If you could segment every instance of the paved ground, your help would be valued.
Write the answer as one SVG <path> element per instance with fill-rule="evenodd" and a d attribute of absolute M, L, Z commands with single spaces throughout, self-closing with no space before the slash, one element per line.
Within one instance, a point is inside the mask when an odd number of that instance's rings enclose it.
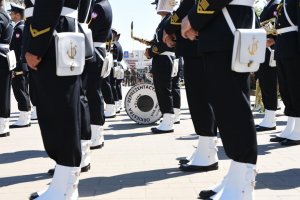
<path fill-rule="evenodd" d="M 183 200 L 196 199 L 200 190 L 218 182 L 227 171 L 230 163 L 224 152 L 221 141 L 219 143 L 220 170 L 202 173 L 184 173 L 179 171 L 176 159 L 183 156 L 190 155 L 196 144 L 197 138 L 194 132 L 185 97 L 185 91 L 183 88 L 182 123 L 175 126 L 176 131 L 172 134 L 158 135 L 150 135 L 150 126 L 137 125 L 129 119 L 124 110 L 117 118 L 108 120 L 106 126 L 106 141 L 104 149 L 93 151 L 92 158 L 92 169 L 86 173 L 82 173 L 79 187 L 80 199 L 109 200 Z M 38 126 L 37 121 L 34 121 L 31 127 L 11 130 L 11 136 L 0 140 L 0 200 L 22 200 L 27 199 L 30 193 L 44 189 L 51 180 L 46 173 L 48 169 L 53 167 L 54 163 L 49 159 L 44 151 Z M 258 134 L 259 150 L 258 166 L 259 170 L 255 195 L 257 200 L 300 200 L 300 146 L 284 148 L 277 144 L 269 143 L 269 137 L 284 128 L 287 119 L 282 115 L 282 111 L 278 113 L 277 131 Z M 13 101 L 11 123 L 16 120 L 19 114 L 14 99 Z M 262 115 L 255 113 L 256 123 L 262 119 Z M 129 88 L 125 88 L 125 93 Z"/>

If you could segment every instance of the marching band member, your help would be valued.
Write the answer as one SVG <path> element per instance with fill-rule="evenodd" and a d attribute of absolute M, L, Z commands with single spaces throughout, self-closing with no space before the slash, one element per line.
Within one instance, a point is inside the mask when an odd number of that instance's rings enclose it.
<path fill-rule="evenodd" d="M 299 93 L 300 89 L 300 81 L 298 77 L 300 73 L 299 67 L 300 63 L 299 49 L 300 45 L 299 41 L 300 37 L 298 28 L 300 20 L 300 10 L 299 1 L 295 0 L 283 0 L 278 9 L 278 18 L 276 23 L 277 37 L 275 49 L 275 59 L 277 63 L 278 70 L 279 86 L 280 93 L 285 106 L 284 112 L 288 119 L 287 125 L 284 131 L 279 134 L 275 140 L 280 141 L 282 146 L 300 145 L 300 97 Z"/>
<path fill-rule="evenodd" d="M 10 45 L 10 49 L 15 51 L 17 62 L 17 66 L 14 70 L 14 75 L 12 81 L 12 86 L 15 97 L 18 103 L 18 109 L 20 110 L 20 114 L 18 120 L 14 124 L 10 125 L 10 128 L 16 128 L 27 127 L 31 125 L 31 110 L 29 93 L 28 88 L 29 79 L 28 78 L 28 67 L 21 59 L 22 41 L 24 25 L 24 7 L 11 3 L 11 7 L 10 12 L 11 18 L 15 23 L 13 37 Z"/>
<path fill-rule="evenodd" d="M 275 41 L 276 37 L 274 31 L 276 30 L 268 29 L 267 27 L 273 26 L 272 23 L 273 19 L 275 24 L 276 9 L 281 0 L 270 0 L 263 10 L 260 16 L 260 22 L 261 20 L 262 27 L 266 27 L 268 37 L 268 46 L 266 51 L 265 62 L 261 64 L 259 69 L 257 73 L 258 77 L 259 84 L 261 89 L 262 97 L 263 104 L 265 109 L 265 113 L 264 118 L 260 124 L 255 127 L 257 132 L 263 131 L 274 130 L 276 129 L 276 121 L 277 99 L 277 74 L 276 63 L 272 64 L 272 60 L 270 61 L 275 55 L 271 56 L 272 50 L 274 49 Z"/>
<path fill-rule="evenodd" d="M 253 8 L 254 0 L 227 0 L 223 1 L 205 0 L 199 0 L 189 12 L 189 14 L 181 21 L 181 32 L 183 37 L 193 40 L 198 39 L 198 47 L 197 51 L 201 61 L 195 66 L 201 70 L 198 80 L 204 80 L 203 84 L 198 84 L 198 90 L 209 103 L 213 111 L 226 154 L 232 160 L 229 171 L 223 180 L 217 185 L 206 191 L 200 191 L 200 198 L 205 199 L 223 200 L 236 199 L 253 199 L 253 194 L 256 171 L 255 171 L 257 159 L 257 144 L 255 127 L 252 113 L 250 108 L 249 95 L 249 73 L 239 73 L 232 71 L 231 67 L 232 61 L 233 43 L 234 39 L 233 34 L 226 20 L 225 15 L 227 11 L 236 28 L 250 28 L 254 23 L 255 18 Z M 220 37 L 220 29 L 222 32 L 222 37 Z"/>
<path fill-rule="evenodd" d="M 9 119 L 10 115 L 11 95 L 11 90 L 12 72 L 9 68 L 6 55 L 9 51 L 9 44 L 11 40 L 13 32 L 13 27 L 12 27 L 10 18 L 4 8 L 4 4 L 5 2 L 4 0 L 0 0 L 0 20 L 1 24 L 0 33 L 0 137 L 4 137 L 9 136 Z"/>
<path fill-rule="evenodd" d="M 77 187 L 79 179 L 81 158 L 81 120 L 80 99 L 81 79 L 81 75 L 65 76 L 57 76 L 56 71 L 56 55 L 60 54 L 55 52 L 54 32 L 74 32 L 77 28 L 77 9 L 79 4 L 79 0 L 67 0 L 63 1 L 59 0 L 48 1 L 36 0 L 24 2 L 28 10 L 27 15 L 31 15 L 30 19 L 26 20 L 24 31 L 27 31 L 24 46 L 25 57 L 28 65 L 31 69 L 36 91 L 36 101 L 37 113 L 43 141 L 45 149 L 50 158 L 56 162 L 55 172 L 51 183 L 47 190 L 39 195 L 36 200 L 51 199 L 55 199 L 59 200 L 68 199 L 78 199 L 78 189 Z"/>
<path fill-rule="evenodd" d="M 188 12 L 195 4 L 195 0 L 183 0 L 177 10 L 170 17 L 166 24 L 165 28 L 164 41 L 170 46 L 175 45 L 174 41 L 176 38 L 176 52 L 177 56 L 183 56 L 184 64 L 184 78 L 187 97 L 189 108 L 196 134 L 199 135 L 197 148 L 191 156 L 186 159 L 180 160 L 180 169 L 183 171 L 196 171 L 213 170 L 218 169 L 217 143 L 217 139 L 216 135 L 217 131 L 215 126 L 213 113 L 212 109 L 207 100 L 201 95 L 197 95 L 199 85 L 205 84 L 204 80 L 199 78 L 199 74 L 204 72 L 200 71 L 200 68 L 195 67 L 202 59 L 197 54 L 197 41 L 191 41 L 183 38 L 180 33 L 181 21 L 188 13 Z M 206 91 L 202 91 L 201 94 L 205 92 Z"/>
<path fill-rule="evenodd" d="M 163 27 L 165 22 L 172 11 L 176 1 L 172 1 L 174 5 L 170 6 L 169 1 L 161 0 L 157 0 L 151 4 L 156 4 L 157 15 L 158 14 L 162 16 L 162 20 L 158 26 L 155 33 L 154 38 L 152 41 L 152 46 L 145 51 L 145 55 L 148 59 L 152 58 L 152 68 L 153 80 L 156 94 L 158 101 L 159 106 L 163 116 L 162 120 L 158 127 L 155 127 L 151 129 L 153 133 L 167 133 L 174 132 L 173 126 L 174 122 L 174 111 L 172 91 L 172 79 L 171 75 L 173 63 L 173 61 L 175 58 L 175 51 L 174 47 L 169 47 L 162 41 L 163 33 Z"/>

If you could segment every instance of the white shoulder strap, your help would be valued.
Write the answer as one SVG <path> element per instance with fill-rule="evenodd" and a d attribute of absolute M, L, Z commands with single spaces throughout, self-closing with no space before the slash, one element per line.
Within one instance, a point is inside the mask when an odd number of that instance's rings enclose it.
<path fill-rule="evenodd" d="M 233 34 L 236 30 L 236 27 L 235 27 L 233 22 L 226 7 L 225 6 L 222 10 L 224 16 L 228 24 L 228 25 L 230 28 Z M 252 29 L 255 29 L 255 14 L 253 9 L 252 7 L 253 12 L 253 16 Z"/>
<path fill-rule="evenodd" d="M 89 0 L 89 6 L 88 11 L 85 18 L 84 23 L 86 23 L 88 18 L 89 14 L 91 8 L 92 0 Z"/>
<path fill-rule="evenodd" d="M 290 18 L 288 14 L 286 9 L 286 5 L 285 0 L 283 2 L 283 4 L 284 12 L 287 20 L 291 26 L 295 26 L 295 25 Z"/>

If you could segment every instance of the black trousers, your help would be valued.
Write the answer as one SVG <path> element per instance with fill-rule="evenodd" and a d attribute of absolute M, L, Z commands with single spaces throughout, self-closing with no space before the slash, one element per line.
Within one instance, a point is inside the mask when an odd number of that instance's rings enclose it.
<path fill-rule="evenodd" d="M 255 164 L 257 160 L 257 144 L 255 127 L 252 113 L 250 108 L 249 93 L 250 88 L 249 79 L 249 73 L 236 73 L 231 70 L 231 61 L 232 51 L 226 51 L 222 52 L 203 53 L 200 57 L 200 61 L 194 68 L 200 71 L 198 78 L 199 82 L 201 80 L 200 84 L 197 84 L 199 96 L 201 94 L 202 98 L 207 99 L 213 111 L 226 154 L 231 159 L 238 162 Z M 207 113 L 199 113 L 203 115 Z"/>
<path fill-rule="evenodd" d="M 91 124 L 95 125 L 99 125 L 101 126 L 105 123 L 104 108 L 104 102 L 101 90 L 103 80 L 101 77 L 101 73 L 103 62 L 99 57 L 95 54 L 92 60 L 87 62 L 85 67 L 86 79 L 86 86 L 84 87 L 86 91 L 86 94 L 88 101 L 90 113 L 90 120 Z M 105 49 L 97 48 L 97 49 L 102 55 L 105 59 Z"/>
<path fill-rule="evenodd" d="M 36 106 L 36 91 L 32 75 L 32 73 L 33 72 L 29 71 L 29 92 L 30 100 L 33 106 Z"/>
<path fill-rule="evenodd" d="M 162 114 L 169 113 L 174 114 L 174 112 L 173 107 L 174 109 L 172 90 L 172 80 L 171 75 L 172 67 L 172 63 L 169 57 L 164 55 L 160 55 L 153 58 L 152 63 L 152 67 L 153 81 L 158 102 Z"/>
<path fill-rule="evenodd" d="M 50 158 L 56 161 L 57 164 L 65 166 L 76 167 L 80 167 L 81 157 L 81 145 L 80 141 L 81 137 L 81 111 L 80 107 L 81 83 L 81 76 L 70 76 L 62 77 L 56 76 L 55 60 L 52 61 L 44 59 L 38 66 L 38 71 L 32 71 L 33 79 L 36 91 L 36 103 L 38 119 L 45 149 Z"/>
<path fill-rule="evenodd" d="M 276 67 L 270 67 L 269 65 L 270 53 L 270 52 L 267 48 L 266 53 L 266 55 L 265 62 L 261 64 L 257 74 L 258 76 L 260 86 L 262 94 L 262 99 L 265 109 L 275 111 L 277 110 L 277 71 Z"/>
<path fill-rule="evenodd" d="M 10 116 L 11 97 L 11 92 L 12 72 L 8 70 L 8 68 L 6 58 L 5 59 L 0 56 L 1 57 L 0 60 L 0 118 L 9 118 Z"/>
<path fill-rule="evenodd" d="M 110 80 L 109 78 L 110 82 L 111 89 L 113 96 L 113 98 L 115 102 L 120 100 L 119 99 L 119 98 L 117 90 L 117 80 L 115 77 L 114 79 L 113 70 L 112 68 L 110 75 Z"/>
<path fill-rule="evenodd" d="M 110 83 L 110 76 L 109 76 L 104 79 L 103 80 L 103 84 L 101 89 L 105 103 L 108 104 L 115 104 L 113 96 L 112 89 Z"/>
<path fill-rule="evenodd" d="M 30 102 L 29 89 L 29 76 L 28 72 L 22 72 L 24 73 L 20 75 L 16 75 L 12 80 L 12 86 L 14 94 L 15 97 L 18 104 L 18 107 L 19 111 L 23 111 L 27 112 L 31 110 Z"/>
<path fill-rule="evenodd" d="M 174 108 L 176 108 L 180 109 L 181 107 L 181 95 L 179 82 L 180 80 L 179 74 L 180 76 L 180 74 L 179 70 L 177 76 L 173 77 L 172 80 L 172 88 L 173 104 Z"/>
<path fill-rule="evenodd" d="M 299 118 L 300 116 L 300 81 L 299 77 L 300 71 L 300 57 L 295 57 L 297 58 L 281 59 L 277 59 L 278 76 L 279 84 L 279 88 L 282 99 L 285 105 L 285 115 L 292 117 L 296 117 Z"/>
<path fill-rule="evenodd" d="M 116 79 L 116 88 L 118 99 L 121 100 L 123 99 L 122 92 L 122 83 L 123 79 Z"/>
<path fill-rule="evenodd" d="M 195 130 L 196 134 L 199 135 L 209 137 L 217 136 L 217 131 L 214 114 L 213 110 L 208 100 L 207 87 L 201 87 L 201 92 L 199 89 L 199 85 L 205 86 L 205 80 L 199 78 L 199 74 L 205 73 L 203 68 L 197 67 L 202 60 L 200 57 L 184 57 L 184 76 L 185 84 L 187 99 L 192 120 Z"/>

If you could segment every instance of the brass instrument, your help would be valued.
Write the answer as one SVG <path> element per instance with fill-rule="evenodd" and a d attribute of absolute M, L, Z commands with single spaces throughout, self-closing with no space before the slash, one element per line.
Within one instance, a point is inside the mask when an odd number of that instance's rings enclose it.
<path fill-rule="evenodd" d="M 277 32 L 275 24 L 276 24 L 276 19 L 275 17 L 270 19 L 269 19 L 260 23 L 261 27 L 265 29 L 267 33 L 267 35 L 277 35 Z"/>
<path fill-rule="evenodd" d="M 151 46 L 153 43 L 150 41 L 140 38 L 133 36 L 133 22 L 131 22 L 131 37 L 132 39 L 137 41 L 148 46 Z"/>

